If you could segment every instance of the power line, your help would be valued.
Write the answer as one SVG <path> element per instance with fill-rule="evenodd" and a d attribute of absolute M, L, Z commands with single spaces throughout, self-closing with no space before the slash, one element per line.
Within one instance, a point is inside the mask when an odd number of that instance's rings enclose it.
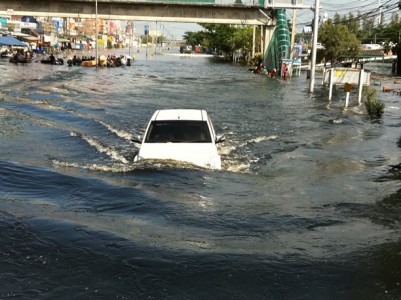
<path fill-rule="evenodd" d="M 362 3 L 367 1 L 361 1 L 349 2 L 344 4 L 338 5 L 340 4 L 334 4 L 327 2 L 327 4 L 322 4 L 324 10 L 330 12 L 335 12 L 333 13 L 344 11 L 348 13 L 348 12 L 353 11 L 358 11 L 362 12 L 366 10 L 370 10 L 369 6 L 370 7 L 377 3 L 377 0 L 373 0 L 375 1 L 369 1 L 369 3 Z"/>
<path fill-rule="evenodd" d="M 331 2 L 324 2 L 323 6 L 323 10 L 330 13 L 337 13 L 340 15 L 344 11 L 343 15 L 349 15 L 350 12 L 357 11 L 360 16 L 370 17 L 374 17 L 380 15 L 380 8 L 383 9 L 384 16 L 387 16 L 384 14 L 390 14 L 397 11 L 398 0 L 389 0 L 382 4 L 383 5 L 373 7 L 377 2 L 377 0 L 373 1 L 369 0 L 363 1 L 355 1 L 344 3 L 338 3 L 334 4 Z M 298 25 L 309 25 L 313 17 L 313 11 L 303 10 L 298 14 L 299 18 L 297 19 L 308 19 L 310 20 L 298 23 Z M 354 5 L 359 2 L 359 7 Z"/>
<path fill-rule="evenodd" d="M 331 9 L 324 9 L 325 11 L 334 12 L 340 15 L 337 8 L 341 7 L 340 11 L 345 10 L 348 12 L 342 15 L 349 15 L 351 11 L 355 11 L 355 8 L 359 8 L 362 7 L 366 9 L 358 11 L 358 15 L 351 19 L 345 20 L 340 21 L 335 24 L 346 24 L 352 22 L 356 22 L 360 21 L 364 19 L 374 18 L 383 13 L 384 17 L 391 18 L 392 13 L 398 11 L 398 0 L 388 0 L 383 4 L 378 7 L 373 8 L 365 8 L 370 6 L 378 1 L 369 1 L 369 4 L 362 4 L 368 1 L 357 1 L 349 2 L 343 5 L 339 4 L 334 4 L 330 3 Z M 313 16 L 307 21 L 301 22 L 296 25 L 303 26 L 310 25 L 312 21 Z M 354 5 L 355 3 L 359 3 L 364 6 L 353 7 L 353 9 L 349 9 L 351 7 L 346 5 Z M 299 18 L 306 18 L 305 14 L 312 13 L 307 11 L 306 11 L 303 14 L 299 13 Z"/>

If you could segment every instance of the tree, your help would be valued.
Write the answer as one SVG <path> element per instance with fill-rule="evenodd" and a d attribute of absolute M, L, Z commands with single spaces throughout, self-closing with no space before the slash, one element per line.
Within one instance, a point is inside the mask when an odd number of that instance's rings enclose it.
<path fill-rule="evenodd" d="M 357 35 L 359 30 L 360 25 L 359 24 L 359 20 L 356 18 L 355 17 L 351 11 L 348 15 L 348 20 L 346 24 L 347 27 L 349 31 L 355 35 Z"/>
<path fill-rule="evenodd" d="M 383 10 L 380 14 L 380 18 L 379 21 L 380 19 L 379 25 L 383 26 L 384 24 L 384 20 L 385 16 Z"/>
<path fill-rule="evenodd" d="M 359 11 L 356 18 L 351 12 L 348 15 L 348 19 L 345 23 L 344 18 L 337 14 L 335 15 L 333 25 L 346 25 L 350 33 L 355 34 L 358 39 L 363 43 L 370 43 L 375 42 L 383 45 L 385 53 L 387 53 L 391 50 L 394 55 L 401 47 L 395 46 L 400 44 L 401 40 L 401 24 L 399 14 L 398 12 L 393 12 L 389 23 L 382 23 L 375 25 L 374 22 L 374 18 L 366 15 L 362 15 Z M 337 19 L 339 23 L 335 23 Z M 384 20 L 382 15 L 382 20 Z"/>
<path fill-rule="evenodd" d="M 399 43 L 399 36 L 401 28 L 401 22 L 396 22 L 398 23 L 391 23 L 385 26 L 379 27 L 377 31 L 377 37 L 378 35 L 380 41 L 385 43 L 391 45 L 398 43 Z"/>
<path fill-rule="evenodd" d="M 326 62 L 330 61 L 332 64 L 338 60 L 341 55 L 346 55 L 351 57 L 356 55 L 359 51 L 360 42 L 359 41 L 354 34 L 350 33 L 348 29 L 345 25 L 334 25 L 332 20 L 330 18 L 327 22 L 323 23 L 319 29 L 319 40 L 324 47 L 323 54 Z"/>
<path fill-rule="evenodd" d="M 362 29 L 359 36 L 362 40 L 363 43 L 369 43 L 373 40 L 374 36 L 374 19 L 370 17 L 364 16 L 362 18 Z"/>
<path fill-rule="evenodd" d="M 399 15 L 397 12 L 393 12 L 391 18 L 390 26 L 392 26 L 399 23 L 400 22 Z"/>
<path fill-rule="evenodd" d="M 338 25 L 341 24 L 342 20 L 341 22 L 341 18 L 340 14 L 336 13 L 335 12 L 333 23 L 337 25 L 338 23 Z"/>
<path fill-rule="evenodd" d="M 235 51 L 241 49 L 244 54 L 252 52 L 252 46 L 253 26 L 233 26 L 225 24 L 200 24 L 205 30 L 198 32 L 185 32 L 184 38 L 187 44 L 195 45 L 200 44 L 204 47 L 208 48 L 215 49 L 219 52 L 223 52 L 226 57 L 232 57 L 234 52 Z"/>
<path fill-rule="evenodd" d="M 205 35 L 203 31 L 200 31 L 196 32 L 185 32 L 183 36 L 183 37 L 187 44 L 191 45 L 194 47 L 196 45 L 203 45 L 204 43 Z"/>
<path fill-rule="evenodd" d="M 205 38 L 206 42 L 210 48 L 215 48 L 222 51 L 229 57 L 233 52 L 235 50 L 232 43 L 231 38 L 234 34 L 236 28 L 226 24 L 203 24 L 202 26 L 206 29 L 205 34 Z"/>
<path fill-rule="evenodd" d="M 238 27 L 232 37 L 231 41 L 234 50 L 238 50 L 240 49 L 245 53 L 250 53 L 252 52 L 252 48 L 253 42 L 252 43 L 253 30 L 252 26 L 245 26 L 243 27 Z"/>
<path fill-rule="evenodd" d="M 347 16 L 345 14 L 341 19 L 340 23 L 335 24 L 338 25 L 344 25 L 348 27 L 349 21 Z"/>

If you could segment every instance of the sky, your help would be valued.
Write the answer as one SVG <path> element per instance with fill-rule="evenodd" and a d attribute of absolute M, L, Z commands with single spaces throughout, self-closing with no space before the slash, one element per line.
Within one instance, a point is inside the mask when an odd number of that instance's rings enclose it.
<path fill-rule="evenodd" d="M 362 14 L 369 14 L 370 16 L 374 16 L 379 20 L 380 5 L 384 15 L 384 23 L 388 23 L 391 19 L 392 12 L 401 12 L 398 8 L 398 0 L 319 0 L 320 13 L 318 14 L 323 18 L 326 14 L 330 19 L 334 17 L 335 13 L 339 13 L 341 16 L 348 15 L 350 11 L 356 16 L 359 12 Z M 164 22 L 160 23 L 150 22 L 136 22 L 135 27 L 137 34 L 143 34 L 145 24 L 150 25 L 150 30 L 156 29 L 163 32 L 168 38 L 177 39 L 181 39 L 185 32 L 190 31 L 194 31 L 194 32 L 202 30 L 201 26 L 195 23 L 180 23 Z M 314 11 L 311 9 L 304 9 L 300 10 L 297 10 L 296 16 L 297 32 L 301 33 L 304 26 L 310 25 L 314 16 Z M 315 0 L 303 0 L 304 5 L 310 7 L 315 7 Z M 292 21 L 293 10 L 287 10 L 287 18 Z M 161 23 L 164 27 L 159 26 Z"/>
<path fill-rule="evenodd" d="M 169 39 L 176 40 L 181 40 L 183 35 L 189 31 L 195 32 L 203 30 L 203 27 L 195 23 L 185 23 L 163 22 L 147 22 L 139 21 L 134 23 L 136 35 L 140 36 L 144 34 L 145 25 L 149 25 L 149 31 L 158 31 L 160 32 Z"/>
<path fill-rule="evenodd" d="M 378 23 L 380 14 L 380 6 L 382 11 L 384 14 L 384 23 L 388 23 L 391 19 L 392 12 L 399 12 L 398 4 L 399 0 L 323 0 L 319 0 L 319 15 L 322 19 L 325 13 L 330 18 L 334 18 L 334 16 L 337 12 L 341 16 L 348 15 L 351 11 L 354 16 L 358 16 L 358 11 L 361 15 L 366 14 L 376 17 Z M 302 10 L 298 10 L 296 16 L 297 32 L 301 32 L 303 27 L 311 23 L 315 13 L 310 9 L 304 9 Z M 304 0 L 304 5 L 313 6 L 315 5 L 315 0 Z M 292 10 L 288 10 L 287 16 L 290 20 L 292 17 Z"/>

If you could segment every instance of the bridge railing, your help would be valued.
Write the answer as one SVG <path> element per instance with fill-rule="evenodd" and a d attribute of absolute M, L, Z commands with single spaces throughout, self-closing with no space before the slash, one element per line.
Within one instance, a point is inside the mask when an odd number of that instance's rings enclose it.
<path fill-rule="evenodd" d="M 128 2 L 147 3 L 174 4 L 188 4 L 203 5 L 201 4 L 207 5 L 232 6 L 253 6 L 267 8 L 267 7 L 278 8 L 276 7 L 283 8 L 304 8 L 303 0 L 131 0 Z"/>

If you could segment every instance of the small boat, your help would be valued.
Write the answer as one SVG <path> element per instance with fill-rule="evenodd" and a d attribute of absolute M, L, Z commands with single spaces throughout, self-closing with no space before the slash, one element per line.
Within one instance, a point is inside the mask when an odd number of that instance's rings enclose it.
<path fill-rule="evenodd" d="M 32 58 L 30 57 L 28 57 L 20 53 L 17 53 L 17 54 L 11 57 L 10 56 L 9 62 L 12 63 L 28 63 L 32 61 Z"/>
<path fill-rule="evenodd" d="M 4 53 L 3 51 L 0 55 L 1 58 L 10 58 L 14 55 L 10 52 L 6 51 Z"/>
<path fill-rule="evenodd" d="M 124 55 L 121 57 L 121 61 L 122 65 L 129 66 L 131 66 L 131 61 L 133 60 L 131 56 L 129 55 Z"/>
<path fill-rule="evenodd" d="M 35 52 L 37 54 L 44 54 L 45 51 L 42 49 L 36 49 L 32 51 Z"/>
<path fill-rule="evenodd" d="M 46 64 L 58 65 L 62 65 L 64 64 L 64 60 L 62 58 L 58 58 L 53 61 L 49 58 L 46 58 L 41 60 L 41 63 Z"/>
<path fill-rule="evenodd" d="M 96 60 L 90 60 L 86 61 L 82 61 L 81 63 L 81 66 L 86 67 L 95 67 L 96 65 Z"/>

